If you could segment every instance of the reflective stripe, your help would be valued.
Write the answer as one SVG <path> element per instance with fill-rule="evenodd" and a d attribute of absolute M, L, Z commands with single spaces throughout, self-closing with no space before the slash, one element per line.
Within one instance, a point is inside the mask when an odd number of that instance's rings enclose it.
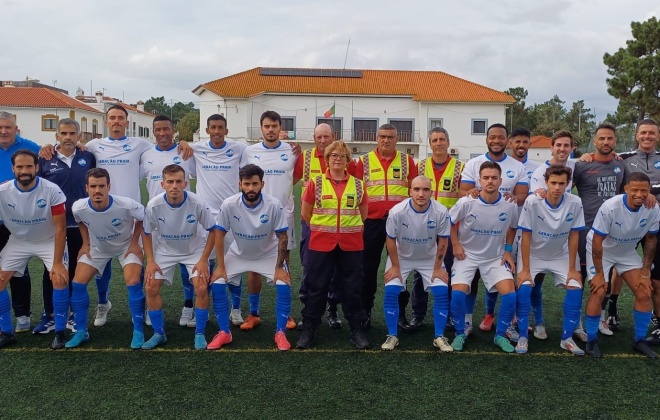
<path fill-rule="evenodd" d="M 356 233 L 362 231 L 363 224 L 359 208 L 360 203 L 363 198 L 363 192 L 362 181 L 354 177 L 349 175 L 345 189 L 340 200 L 338 199 L 331 181 L 328 177 L 321 175 L 315 178 L 315 202 L 310 223 L 310 230 L 317 232 L 340 233 Z"/>
<path fill-rule="evenodd" d="M 432 181 L 432 188 L 435 199 L 446 207 L 451 208 L 457 202 L 459 197 L 458 193 L 460 185 L 460 179 L 464 164 L 450 156 L 444 170 L 442 177 L 438 180 L 435 176 L 434 164 L 431 157 L 421 161 L 418 164 L 419 173 L 424 175 Z M 443 182 L 449 177 L 443 176 L 451 171 L 453 172 L 450 180 L 449 191 L 445 190 L 443 185 L 438 185 Z"/>
<path fill-rule="evenodd" d="M 314 176 L 322 175 L 322 170 L 320 162 L 316 157 L 316 147 L 311 149 L 305 150 L 302 156 L 303 160 L 302 188 L 301 192 L 301 196 L 304 195 L 305 189 L 306 191 L 307 184 L 312 178 Z M 316 171 L 312 177 L 312 170 Z"/>
<path fill-rule="evenodd" d="M 408 165 L 408 155 L 397 151 L 386 172 L 374 150 L 361 158 L 363 163 L 363 174 L 364 184 L 367 189 L 370 202 L 375 201 L 401 201 L 409 196 L 408 185 L 409 170 Z M 380 167 L 380 170 L 375 170 Z"/>

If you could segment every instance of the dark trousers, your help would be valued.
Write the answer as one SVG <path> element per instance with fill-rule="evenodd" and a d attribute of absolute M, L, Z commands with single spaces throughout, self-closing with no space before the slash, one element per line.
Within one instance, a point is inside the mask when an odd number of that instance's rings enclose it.
<path fill-rule="evenodd" d="M 308 268 L 307 268 L 309 256 L 309 243 L 311 232 L 308 224 L 303 220 L 301 220 L 301 236 L 299 249 L 302 268 L 302 273 L 301 282 L 299 290 L 299 298 L 302 303 L 305 303 L 308 294 L 307 287 L 307 276 Z M 333 272 L 333 274 L 327 298 L 328 303 L 336 307 L 341 301 L 341 291 L 338 286 L 338 282 Z"/>
<path fill-rule="evenodd" d="M 27 266 L 24 275 L 20 277 L 12 277 L 9 282 L 11 293 L 12 306 L 16 317 L 23 316 L 30 316 L 31 314 L 30 308 L 31 290 L 31 280 Z M 0 225 L 0 250 L 2 250 L 7 243 L 10 235 L 9 231 L 4 225 Z"/>
<path fill-rule="evenodd" d="M 78 227 L 67 227 L 67 250 L 69 259 L 68 261 L 69 265 L 68 269 L 69 275 L 69 289 L 71 293 L 72 283 L 77 265 L 77 260 L 78 254 L 82 245 L 82 238 Z M 44 264 L 44 269 L 42 281 L 43 300 L 44 306 L 44 312 L 49 315 L 54 314 L 53 301 L 53 287 L 49 273 Z"/>
<path fill-rule="evenodd" d="M 364 244 L 363 261 L 364 285 L 362 291 L 362 298 L 364 310 L 369 313 L 373 309 L 378 280 L 378 271 L 381 259 L 381 255 L 386 242 L 386 219 L 366 219 L 364 222 L 364 229 L 363 234 Z"/>
<path fill-rule="evenodd" d="M 302 313 L 305 324 L 309 321 L 315 324 L 319 323 L 326 307 L 331 280 L 334 273 L 342 292 L 342 308 L 345 318 L 351 323 L 366 320 L 366 314 L 362 306 L 361 292 L 363 288 L 362 275 L 362 251 L 344 251 L 337 245 L 332 251 L 323 252 L 308 250 L 308 263 L 307 296 Z"/>

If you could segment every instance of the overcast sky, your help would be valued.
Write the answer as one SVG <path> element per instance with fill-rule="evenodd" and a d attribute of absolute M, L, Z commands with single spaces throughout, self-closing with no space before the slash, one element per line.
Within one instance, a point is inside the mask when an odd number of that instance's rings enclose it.
<path fill-rule="evenodd" d="M 165 96 L 168 101 L 197 102 L 197 97 L 190 91 L 200 84 L 259 66 L 342 68 L 350 37 L 346 68 L 378 69 L 439 70 L 499 90 L 523 85 L 529 92 L 528 103 L 542 102 L 557 94 L 569 104 L 582 98 L 600 120 L 618 104 L 606 91 L 606 68 L 602 61 L 604 52 L 616 52 L 631 37 L 630 22 L 660 16 L 660 2 L 646 0 L 537 0 L 387 1 L 357 0 L 313 1 L 309 0 L 263 1 L 194 1 L 178 2 L 147 0 L 74 1 L 0 0 L 2 20 L 0 56 L 0 80 L 24 80 L 28 76 L 67 90 L 74 96 L 78 86 L 90 95 L 90 81 L 94 91 L 104 88 L 106 94 L 132 103 L 155 96 Z"/>

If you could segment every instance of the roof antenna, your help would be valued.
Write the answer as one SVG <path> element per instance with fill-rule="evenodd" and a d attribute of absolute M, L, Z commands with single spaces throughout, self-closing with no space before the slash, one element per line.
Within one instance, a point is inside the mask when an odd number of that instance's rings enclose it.
<path fill-rule="evenodd" d="M 348 40 L 347 50 L 346 51 L 344 64 L 343 68 L 344 70 L 346 69 L 346 65 L 348 53 L 350 45 L 350 37 Z"/>

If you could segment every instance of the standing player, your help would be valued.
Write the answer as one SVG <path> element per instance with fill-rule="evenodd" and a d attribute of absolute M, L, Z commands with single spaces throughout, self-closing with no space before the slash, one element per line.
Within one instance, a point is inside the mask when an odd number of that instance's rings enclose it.
<path fill-rule="evenodd" d="M 216 249 L 217 265 L 211 278 L 213 307 L 219 327 L 219 331 L 206 349 L 215 350 L 232 341 L 232 335 L 229 328 L 229 307 L 226 294 L 226 283 L 237 283 L 242 273 L 252 270 L 260 276 L 265 276 L 270 284 L 274 284 L 276 289 L 276 300 L 275 304 L 276 324 L 275 342 L 279 350 L 285 351 L 291 348 L 285 333 L 291 307 L 291 294 L 290 277 L 285 259 L 288 244 L 286 214 L 279 201 L 270 195 L 262 193 L 264 185 L 264 171 L 256 165 L 249 164 L 240 169 L 240 193 L 226 199 L 221 207 L 217 222 Z M 225 256 L 224 245 L 224 235 L 231 230 L 234 234 L 234 240 Z"/>
<path fill-rule="evenodd" d="M 610 274 L 610 270 L 614 268 L 628 285 L 634 294 L 634 338 L 633 349 L 653 359 L 657 358 L 657 354 L 649 348 L 645 339 L 648 326 L 651 320 L 651 299 L 652 287 L 650 279 L 650 269 L 655 252 L 660 214 L 657 205 L 650 209 L 643 206 L 650 192 L 650 180 L 644 173 L 632 173 L 628 179 L 624 189 L 625 193 L 608 199 L 599 209 L 587 238 L 587 260 L 591 291 L 587 303 L 585 320 L 588 341 L 586 351 L 591 357 L 600 358 L 602 354 L 598 345 L 597 334 L 601 320 L 600 312 Z M 642 261 L 635 248 L 638 242 L 643 239 L 645 243 Z"/>
<path fill-rule="evenodd" d="M 142 269 L 143 255 L 139 243 L 144 215 L 144 207 L 138 202 L 129 198 L 110 194 L 110 176 L 106 169 L 96 168 L 86 172 L 86 187 L 89 198 L 76 201 L 73 207 L 74 218 L 79 224 L 83 243 L 78 258 L 78 264 L 73 281 L 71 303 L 77 330 L 75 334 L 66 344 L 66 348 L 74 348 L 89 340 L 87 319 L 90 302 L 87 285 L 96 274 L 101 273 L 106 265 L 111 264 L 113 258 L 117 257 L 122 267 L 128 293 L 128 302 L 133 322 L 133 336 L 130 348 L 140 349 L 144 342 L 143 328 L 145 309 L 145 298 L 140 279 Z"/>
<path fill-rule="evenodd" d="M 162 169 L 162 187 L 166 192 L 151 199 L 146 208 L 143 243 L 147 264 L 145 272 L 146 286 L 146 300 L 154 332 L 153 337 L 143 344 L 142 349 L 152 349 L 167 342 L 164 327 L 163 305 L 160 292 L 163 281 L 170 286 L 177 265 L 184 264 L 195 287 L 197 296 L 195 312 L 196 320 L 195 349 L 199 350 L 206 349 L 207 345 L 204 334 L 208 317 L 208 308 L 209 258 L 214 248 L 214 221 L 210 210 L 200 197 L 193 193 L 184 191 L 187 186 L 187 173 L 180 165 L 172 164 Z M 158 232 L 154 239 L 153 232 Z"/>
<path fill-rule="evenodd" d="M 486 161 L 479 166 L 479 183 L 481 188 L 477 197 L 467 196 L 460 199 L 450 211 L 451 231 L 455 260 L 451 278 L 452 290 L 451 313 L 455 324 L 456 336 L 452 344 L 454 350 L 461 351 L 467 336 L 465 329 L 468 325 L 465 320 L 466 304 L 466 296 L 470 291 L 476 271 L 479 270 L 485 286 L 488 292 L 497 291 L 502 297 L 498 318 L 494 343 L 505 352 L 513 352 L 514 348 L 504 335 L 511 324 L 516 308 L 516 293 L 513 278 L 514 263 L 512 253 L 517 224 L 518 209 L 516 204 L 506 200 L 500 191 L 502 182 L 502 171 L 498 162 Z"/>
<path fill-rule="evenodd" d="M 544 175 L 547 191 L 547 199 L 536 195 L 530 195 L 526 200 L 517 226 L 522 232 L 520 248 L 518 253 L 517 298 L 517 313 L 520 338 L 516 346 L 516 353 L 526 353 L 528 346 L 528 329 L 531 293 L 539 274 L 552 273 L 555 286 L 567 289 L 563 305 L 564 319 L 560 347 L 569 351 L 576 355 L 584 355 L 584 351 L 579 348 L 572 339 L 572 334 L 580 318 L 582 298 L 582 279 L 577 267 L 578 231 L 585 229 L 583 209 L 580 198 L 566 192 L 566 185 L 571 183 L 571 169 L 563 166 L 551 166 L 547 167 Z"/>
<path fill-rule="evenodd" d="M 57 185 L 36 176 L 38 169 L 38 155 L 30 150 L 19 150 L 13 154 L 11 159 L 15 180 L 0 185 L 0 223 L 4 224 L 11 234 L 7 243 L 0 254 L 0 348 L 16 343 L 10 310 L 10 297 L 5 287 L 14 274 L 24 272 L 31 257 L 35 256 L 40 258 L 50 273 L 54 289 L 53 296 L 55 319 L 55 338 L 50 347 L 54 349 L 64 346 L 66 323 L 69 305 L 68 276 L 66 246 L 65 196 Z"/>
<path fill-rule="evenodd" d="M 173 140 L 174 134 L 174 128 L 172 120 L 164 115 L 157 115 L 153 121 L 153 132 L 156 139 L 156 145 L 144 152 L 140 158 L 140 168 L 141 178 L 146 178 L 146 186 L 150 200 L 164 193 L 162 185 L 163 175 L 163 169 L 167 166 L 173 164 L 179 165 L 185 172 L 186 185 L 190 176 L 195 174 L 195 159 L 193 158 L 184 161 L 181 157 Z M 180 264 L 180 274 L 184 292 L 184 303 L 179 322 L 180 326 L 194 327 L 195 323 L 193 303 L 194 289 L 189 279 L 189 273 L 184 264 Z M 188 184 L 185 190 L 189 190 Z"/>
<path fill-rule="evenodd" d="M 449 277 L 444 268 L 443 262 L 450 230 L 450 224 L 447 209 L 435 200 L 431 200 L 431 181 L 422 175 L 412 179 L 410 193 L 411 197 L 396 205 L 389 212 L 387 223 L 387 243 L 388 257 L 384 274 L 385 286 L 383 304 L 388 331 L 386 341 L 380 346 L 384 350 L 393 350 L 399 343 L 397 331 L 399 312 L 398 295 L 405 289 L 405 282 L 410 272 L 414 270 L 420 274 L 423 280 L 425 292 L 429 288 L 434 297 L 433 311 L 435 326 L 434 346 L 447 353 L 454 350 L 443 335 L 448 317 L 449 307 L 448 291 Z"/>

